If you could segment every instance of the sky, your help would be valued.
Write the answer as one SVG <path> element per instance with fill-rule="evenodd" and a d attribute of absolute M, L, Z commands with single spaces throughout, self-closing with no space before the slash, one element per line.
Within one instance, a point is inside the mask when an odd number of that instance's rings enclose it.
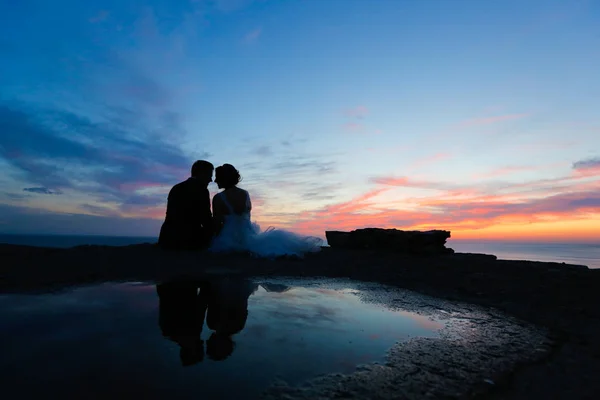
<path fill-rule="evenodd" d="M 192 161 L 205 158 L 216 166 L 229 162 L 239 169 L 253 201 L 253 218 L 264 228 L 271 226 L 323 237 L 326 230 L 349 230 L 366 227 L 451 230 L 453 239 L 578 240 L 600 241 L 600 1 L 591 0 L 489 0 L 158 0 L 150 1 L 112 0 L 23 0 L 0 2 L 0 180 L 0 232 L 156 236 L 164 217 L 169 188 L 188 177 Z"/>

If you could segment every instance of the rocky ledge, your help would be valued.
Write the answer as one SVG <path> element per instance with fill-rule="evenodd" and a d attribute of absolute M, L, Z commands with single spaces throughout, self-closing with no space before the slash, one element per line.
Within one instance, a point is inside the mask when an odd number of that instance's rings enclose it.
<path fill-rule="evenodd" d="M 446 241 L 451 237 L 451 232 L 443 230 L 419 231 L 406 231 L 394 229 L 370 228 L 352 230 L 351 232 L 335 231 L 326 231 L 326 237 L 330 246 L 334 248 L 365 249 L 374 249 L 387 250 L 407 254 L 450 254 L 454 252 L 453 249 L 445 247 Z"/>

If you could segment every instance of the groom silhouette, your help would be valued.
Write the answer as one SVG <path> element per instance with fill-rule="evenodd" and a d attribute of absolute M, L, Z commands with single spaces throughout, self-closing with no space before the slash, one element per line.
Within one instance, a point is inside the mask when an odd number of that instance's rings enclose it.
<path fill-rule="evenodd" d="M 191 177 L 186 180 L 175 185 L 169 192 L 165 220 L 161 228 L 159 238 L 159 244 L 162 248 L 172 250 L 196 250 L 208 247 L 214 232 L 214 225 L 210 205 L 210 198 L 207 186 L 212 180 L 214 166 L 209 161 L 197 160 L 191 168 Z"/>

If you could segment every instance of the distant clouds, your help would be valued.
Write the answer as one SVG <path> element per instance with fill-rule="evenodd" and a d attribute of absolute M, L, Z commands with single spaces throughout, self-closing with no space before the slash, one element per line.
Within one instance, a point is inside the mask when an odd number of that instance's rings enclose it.
<path fill-rule="evenodd" d="M 597 54 L 589 49 L 600 48 L 589 13 L 569 14 L 572 7 L 538 1 L 524 14 L 520 2 L 481 2 L 481 6 L 431 7 L 424 2 L 377 1 L 159 0 L 102 3 L 68 0 L 63 8 L 51 2 L 0 2 L 0 206 L 0 232 L 13 229 L 62 233 L 154 234 L 163 220 L 169 187 L 189 176 L 192 161 L 205 158 L 217 165 L 228 162 L 239 168 L 254 203 L 253 217 L 262 225 L 285 227 L 322 235 L 325 229 L 352 229 L 363 226 L 416 227 L 448 227 L 458 231 L 498 226 L 515 230 L 546 220 L 600 221 L 597 203 L 600 175 L 597 99 Z M 524 34 L 542 15 L 560 16 L 537 34 Z M 569 79 L 552 79 L 568 71 Z M 453 23 L 440 25 L 440 18 Z"/>
<path fill-rule="evenodd" d="M 525 118 L 530 115 L 526 113 L 521 113 L 519 114 L 510 114 L 485 117 L 474 118 L 460 122 L 457 126 L 463 128 L 478 126 L 487 125 L 498 123 L 506 121 L 516 120 Z"/>
<path fill-rule="evenodd" d="M 355 107 L 344 110 L 344 115 L 350 118 L 355 119 L 363 119 L 369 114 L 369 110 L 366 106 L 362 105 L 360 105 Z"/>
<path fill-rule="evenodd" d="M 39 194 L 54 195 L 59 195 L 64 194 L 60 191 L 56 190 L 52 190 L 45 187 L 31 187 L 29 188 L 24 188 L 23 191 Z"/>
<path fill-rule="evenodd" d="M 594 157 L 596 158 L 591 158 L 579 161 L 574 163 L 573 167 L 575 175 L 583 177 L 600 177 L 600 157 Z"/>
<path fill-rule="evenodd" d="M 218 10 L 224 12 L 231 12 L 240 10 L 247 7 L 256 2 L 262 0 L 208 0 L 208 2 L 213 3 Z M 207 0 L 192 0 L 193 3 L 199 3 Z"/>
<path fill-rule="evenodd" d="M 239 160 L 223 160 L 218 162 L 232 162 L 239 170 L 244 179 L 241 184 L 244 188 L 249 190 L 254 202 L 255 197 L 261 198 L 262 207 L 256 207 L 253 211 L 254 216 L 265 223 L 286 224 L 288 215 L 282 218 L 282 213 L 288 213 L 293 214 L 300 207 L 313 207 L 315 203 L 330 199 L 336 196 L 343 187 L 340 176 L 341 172 L 334 153 L 327 149 L 316 152 L 303 149 L 304 140 L 289 139 L 283 142 L 277 142 L 253 148 L 247 149 L 247 155 L 239 154 Z M 263 195 L 268 192 L 268 196 Z"/>
<path fill-rule="evenodd" d="M 164 140 L 167 136 L 160 133 L 162 128 L 168 131 L 179 130 L 178 121 L 167 115 L 160 128 L 150 129 L 142 124 L 137 115 L 126 110 L 111 109 L 104 114 L 101 120 L 93 121 L 88 117 L 63 110 L 51 109 L 41 109 L 21 103 L 0 104 L 0 129 L 3 133 L 0 156 L 24 175 L 27 181 L 41 186 L 27 187 L 25 191 L 38 194 L 58 194 L 67 190 L 75 190 L 95 198 L 100 202 L 120 204 L 123 212 L 133 212 L 133 206 L 163 206 L 165 199 L 164 188 L 161 193 L 138 193 L 145 188 L 153 189 L 170 185 L 188 176 L 193 157 L 187 155 L 173 142 Z M 195 154 L 196 158 L 206 158 L 208 153 Z"/>
<path fill-rule="evenodd" d="M 521 183 L 491 181 L 472 184 L 415 179 L 407 176 L 371 178 L 371 182 L 385 187 L 371 189 L 348 201 L 335 203 L 320 209 L 302 213 L 292 224 L 295 229 L 315 233 L 326 230 L 343 229 L 354 229 L 362 227 L 397 227 L 401 229 L 449 229 L 455 231 L 475 230 L 510 224 L 546 223 L 565 219 L 586 221 L 591 216 L 600 214 L 600 160 L 593 158 L 573 163 L 573 173 L 556 178 L 532 180 Z M 393 191 L 413 188 L 435 190 L 436 193 L 415 195 L 407 194 L 401 195 Z M 589 171 L 585 176 L 577 172 L 582 170 Z"/>
<path fill-rule="evenodd" d="M 270 146 L 259 146 L 255 151 L 257 155 L 266 157 L 272 155 L 272 151 Z"/>
<path fill-rule="evenodd" d="M 362 105 L 357 106 L 345 109 L 342 113 L 345 119 L 345 121 L 342 125 L 343 130 L 349 133 L 359 133 L 378 134 L 382 132 L 377 129 L 373 129 L 367 126 L 366 119 L 370 113 L 370 111 L 366 106 Z"/>
<path fill-rule="evenodd" d="M 262 33 L 262 29 L 263 28 L 259 27 L 247 33 L 244 37 L 244 41 L 247 43 L 252 43 L 258 40 Z"/>
<path fill-rule="evenodd" d="M 486 179 L 493 178 L 502 177 L 528 171 L 533 171 L 537 169 L 536 167 L 524 165 L 525 166 L 508 166 L 504 167 L 496 168 L 487 172 L 478 172 L 472 175 L 474 179 Z"/>
<path fill-rule="evenodd" d="M 31 197 L 33 195 L 28 194 L 18 193 L 4 192 L 6 193 L 2 193 L 2 196 L 11 200 L 18 201 L 26 199 Z"/>
<path fill-rule="evenodd" d="M 574 169 L 579 171 L 586 170 L 593 170 L 600 169 L 600 157 L 593 157 L 595 158 L 591 158 L 583 160 L 578 161 L 572 164 Z"/>
<path fill-rule="evenodd" d="M 356 122 L 348 122 L 343 124 L 343 127 L 345 131 L 350 132 L 361 133 L 365 131 L 365 127 L 362 123 Z"/>
<path fill-rule="evenodd" d="M 100 10 L 100 11 L 89 19 L 89 22 L 92 23 L 99 23 L 104 21 L 109 17 L 110 13 L 109 11 L 105 10 Z"/>
<path fill-rule="evenodd" d="M 61 213 L 51 212 L 41 209 L 0 204 L 0 229 L 3 233 L 26 234 L 34 233 L 39 234 L 88 235 L 99 235 L 142 236 L 146 235 L 151 236 L 157 235 L 162 221 L 148 218 L 124 218 L 119 215 L 95 215 L 72 213 Z"/>
<path fill-rule="evenodd" d="M 407 170 L 421 170 L 427 167 L 437 164 L 442 164 L 453 158 L 453 155 L 447 152 L 439 152 L 431 155 L 422 157 L 414 161 L 408 166 Z"/>
<path fill-rule="evenodd" d="M 408 187 L 425 189 L 442 190 L 452 190 L 458 188 L 459 186 L 455 184 L 443 182 L 423 180 L 416 179 L 410 178 L 406 176 L 401 176 L 397 177 L 375 177 L 370 180 L 373 183 L 380 185 L 399 187 Z"/>

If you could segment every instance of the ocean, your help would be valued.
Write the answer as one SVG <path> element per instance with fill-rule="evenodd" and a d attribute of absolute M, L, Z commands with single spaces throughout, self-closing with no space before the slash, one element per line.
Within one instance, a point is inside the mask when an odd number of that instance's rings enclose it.
<path fill-rule="evenodd" d="M 83 235 L 79 236 L 73 235 L 34 235 L 0 234 L 0 243 L 5 244 L 26 245 L 43 247 L 66 248 L 82 245 L 96 245 L 119 246 L 125 246 L 133 244 L 152 243 L 157 243 L 158 237 L 136 237 L 114 236 L 91 236 Z"/>
<path fill-rule="evenodd" d="M 585 265 L 591 268 L 600 268 L 600 243 L 564 243 L 542 242 L 480 241 L 451 240 L 446 244 L 457 252 L 463 252 L 493 254 L 502 259 L 542 261 L 563 262 L 571 264 Z M 55 235 L 20 235 L 0 234 L 0 243 L 47 247 L 66 248 L 81 245 L 98 245 L 121 246 L 144 243 L 153 243 L 157 242 L 157 237 L 130 237 L 108 236 L 77 236 Z"/>
<path fill-rule="evenodd" d="M 576 243 L 505 241 L 493 241 L 489 240 L 481 241 L 474 241 L 452 240 L 447 241 L 447 247 L 453 248 L 456 252 L 469 253 L 483 253 L 496 255 L 498 258 L 512 260 L 523 260 L 557 262 L 562 262 L 570 264 L 585 265 L 591 268 L 600 268 L 600 243 Z"/>

